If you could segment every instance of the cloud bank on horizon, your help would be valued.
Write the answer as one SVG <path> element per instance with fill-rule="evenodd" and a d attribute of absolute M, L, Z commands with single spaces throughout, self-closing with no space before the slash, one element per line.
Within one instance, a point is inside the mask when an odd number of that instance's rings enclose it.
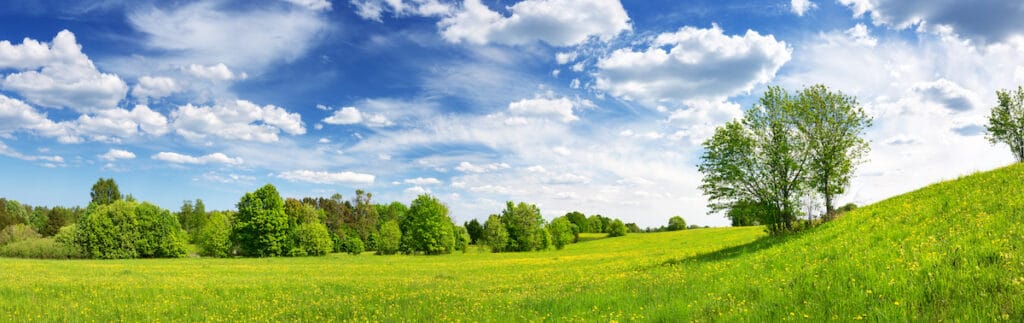
<path fill-rule="evenodd" d="M 707 214 L 696 165 L 701 143 L 722 123 L 742 115 L 769 84 L 794 91 L 817 82 L 857 97 L 876 121 L 867 134 L 873 150 L 841 201 L 868 203 L 936 181 L 1013 162 L 1005 147 L 991 146 L 984 138 L 985 117 L 995 102 L 995 90 L 1024 84 L 1024 30 L 1012 23 L 1024 17 L 1024 6 L 1013 0 L 995 0 L 977 4 L 944 1 L 850 0 L 732 1 L 684 4 L 675 1 L 563 0 L 482 1 L 478 0 L 263 0 L 254 2 L 198 1 L 183 3 L 111 1 L 89 5 L 73 2 L 0 4 L 0 161 L 7 179 L 0 186 L 0 196 L 43 205 L 85 204 L 89 185 L 99 177 L 115 177 L 126 192 L 174 210 L 185 199 L 202 198 L 210 208 L 232 208 L 242 194 L 265 182 L 275 183 L 286 197 L 349 195 L 357 188 L 373 192 L 375 201 L 410 201 L 416 194 L 433 193 L 448 204 L 456 220 L 483 219 L 509 200 L 537 203 L 548 219 L 574 210 L 615 217 L 644 226 L 661 226 L 674 214 L 698 225 L 727 225 L 722 215 Z"/>

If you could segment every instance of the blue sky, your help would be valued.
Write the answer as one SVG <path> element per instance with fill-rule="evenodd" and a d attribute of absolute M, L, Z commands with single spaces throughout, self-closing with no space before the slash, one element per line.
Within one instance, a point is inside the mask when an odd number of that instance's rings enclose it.
<path fill-rule="evenodd" d="M 836 1 L 484 0 L 290 0 L 167 2 L 129 1 L 6 1 L 0 5 L 0 170 L 0 195 L 35 205 L 85 205 L 90 185 L 99 177 L 115 177 L 122 191 L 174 210 L 185 200 L 200 198 L 212 209 L 231 209 L 243 193 L 273 182 L 286 197 L 352 195 L 357 187 L 374 193 L 375 201 L 408 201 L 426 191 L 446 202 L 459 223 L 500 211 L 505 200 L 536 202 L 548 219 L 573 210 L 615 217 L 644 226 L 662 226 L 673 214 L 699 225 L 727 225 L 721 215 L 707 215 L 696 165 L 701 143 L 716 126 L 741 115 L 770 84 L 794 91 L 817 82 L 856 96 L 876 122 L 867 134 L 873 150 L 840 202 L 868 203 L 936 181 L 1007 164 L 1013 160 L 1007 148 L 986 143 L 982 127 L 997 90 L 1024 83 L 1024 31 L 1015 23 L 1024 18 L 1024 6 L 1015 1 L 840 0 Z"/>

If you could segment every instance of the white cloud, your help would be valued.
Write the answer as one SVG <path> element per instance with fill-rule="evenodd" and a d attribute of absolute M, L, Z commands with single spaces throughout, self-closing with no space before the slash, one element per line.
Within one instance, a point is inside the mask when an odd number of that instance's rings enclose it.
<path fill-rule="evenodd" d="M 510 17 L 505 17 L 489 8 L 478 0 L 466 0 L 459 12 L 442 20 L 439 24 L 442 36 L 448 41 L 456 43 L 466 42 L 476 44 L 484 44 L 495 43 L 509 45 L 522 45 L 540 41 L 556 46 L 569 46 L 583 43 L 592 37 L 607 41 L 625 31 L 631 30 L 630 19 L 619 0 L 525 0 L 508 7 Z"/>
<path fill-rule="evenodd" d="M 137 156 L 130 151 L 111 148 L 107 153 L 102 154 L 98 156 L 101 159 L 109 161 L 115 161 L 121 159 L 133 159 Z"/>
<path fill-rule="evenodd" d="M 284 0 L 295 5 L 306 8 L 310 10 L 319 11 L 328 11 L 332 9 L 332 5 L 330 1 L 326 0 Z"/>
<path fill-rule="evenodd" d="M 171 8 L 152 7 L 128 13 L 128 22 L 136 30 L 145 35 L 144 45 L 151 49 L 161 51 L 160 60 L 180 66 L 197 63 L 202 64 L 221 64 L 250 71 L 259 71 L 274 63 L 294 61 L 306 54 L 321 33 L 328 28 L 326 17 L 317 11 L 277 6 L 250 6 L 242 10 L 229 10 L 226 3 L 213 1 L 191 3 Z"/>
<path fill-rule="evenodd" d="M 209 182 L 215 182 L 227 184 L 244 183 L 249 183 L 254 182 L 256 178 L 252 176 L 239 174 L 222 174 L 211 171 L 203 174 L 194 180 L 201 180 Z"/>
<path fill-rule="evenodd" d="M 172 78 L 166 77 L 158 77 L 144 76 L 139 78 L 138 83 L 132 90 L 132 95 L 137 98 L 152 98 L 156 99 L 168 96 L 174 93 L 181 91 L 181 88 L 177 82 Z"/>
<path fill-rule="evenodd" d="M 416 195 L 427 194 L 431 192 L 430 190 L 418 185 L 417 186 L 413 186 L 405 189 L 404 192 L 407 194 Z"/>
<path fill-rule="evenodd" d="M 1024 19 L 1024 11 L 1019 0 L 963 1 L 897 0 L 839 0 L 840 3 L 849 6 L 854 12 L 854 16 L 860 16 L 870 11 L 872 21 L 877 25 L 887 25 L 899 30 L 917 26 L 919 30 L 928 30 L 942 33 L 948 30 L 977 43 L 996 43 L 1024 35 L 1024 31 L 1020 27 L 1018 22 Z"/>
<path fill-rule="evenodd" d="M 356 173 L 347 171 L 343 172 L 311 171 L 313 170 L 295 170 L 279 173 L 276 177 L 295 182 L 305 182 L 317 184 L 371 184 L 375 181 L 375 176 L 370 174 Z"/>
<path fill-rule="evenodd" d="M 504 169 L 510 168 L 510 165 L 503 163 L 493 163 L 482 165 L 475 165 L 469 162 L 463 161 L 458 165 L 455 169 L 462 172 L 471 173 L 482 173 Z"/>
<path fill-rule="evenodd" d="M 161 114 L 152 110 L 147 105 L 138 105 L 130 111 L 123 109 L 102 110 L 92 115 L 83 114 L 75 122 L 75 130 L 78 134 L 87 136 L 100 141 L 114 141 L 118 138 L 129 138 L 141 132 L 155 136 L 161 136 L 169 132 L 167 118 Z"/>
<path fill-rule="evenodd" d="M 556 62 L 560 65 L 568 64 L 569 63 L 575 61 L 579 53 L 575 52 L 558 52 L 560 53 L 556 53 Z"/>
<path fill-rule="evenodd" d="M 183 164 L 197 164 L 202 165 L 215 163 L 229 165 L 239 165 L 243 163 L 242 159 L 237 157 L 233 158 L 219 152 L 197 157 L 189 155 L 172 152 L 161 152 L 152 156 L 152 159 L 164 161 L 172 163 Z"/>
<path fill-rule="evenodd" d="M 571 150 L 568 148 L 564 146 L 559 146 L 552 148 L 552 151 L 558 154 L 563 156 L 567 156 L 571 155 Z"/>
<path fill-rule="evenodd" d="M 323 144 L 327 144 L 331 143 L 331 140 L 327 138 L 320 138 L 318 141 L 318 143 Z"/>
<path fill-rule="evenodd" d="M 791 0 L 791 11 L 795 14 L 799 16 L 803 16 L 807 12 L 817 7 L 817 5 L 809 0 Z"/>
<path fill-rule="evenodd" d="M 381 22 L 383 14 L 389 12 L 398 17 L 408 16 L 412 15 L 419 16 L 445 16 L 451 13 L 453 9 L 451 5 L 435 0 L 349 0 L 356 10 L 356 14 L 364 19 Z"/>
<path fill-rule="evenodd" d="M 932 82 L 922 82 L 913 86 L 911 89 L 921 95 L 922 99 L 939 104 L 948 109 L 956 111 L 965 111 L 973 109 L 978 105 L 978 99 L 976 94 L 947 79 L 942 78 Z"/>
<path fill-rule="evenodd" d="M 435 178 L 430 178 L 416 177 L 418 178 L 406 179 L 403 181 L 405 184 L 420 185 L 438 185 L 443 183 Z"/>
<path fill-rule="evenodd" d="M 860 44 L 871 47 L 877 46 L 877 39 L 871 36 L 868 28 L 864 24 L 858 23 L 853 27 L 847 30 L 846 34 L 857 43 Z"/>
<path fill-rule="evenodd" d="M 659 34 L 645 51 L 639 52 L 628 49 L 619 49 L 597 63 L 596 87 L 628 100 L 635 100 L 653 107 L 665 103 L 680 103 L 685 100 L 717 100 L 749 91 L 756 85 L 766 83 L 773 79 L 780 67 L 790 60 L 790 50 L 785 42 L 778 41 L 771 35 L 763 36 L 755 31 L 749 30 L 742 36 L 727 36 L 716 24 L 709 29 L 684 27 L 673 33 Z"/>
<path fill-rule="evenodd" d="M 52 168 L 60 166 L 64 166 L 64 161 L 63 157 L 56 155 L 49 156 L 45 155 L 26 155 L 14 150 L 7 146 L 4 142 L 0 142 L 0 155 L 19 159 L 27 161 L 37 161 L 44 162 L 41 166 Z"/>
<path fill-rule="evenodd" d="M 67 30 L 62 30 L 55 37 L 49 46 L 27 38 L 19 45 L 12 45 L 6 41 L 0 43 L 0 70 L 13 69 L 19 71 L 6 75 L 0 83 L 0 88 L 17 93 L 28 102 L 37 105 L 57 108 L 68 107 L 82 112 L 114 108 L 126 95 L 129 87 L 116 75 L 99 72 L 91 60 L 83 53 L 73 33 Z"/>
<path fill-rule="evenodd" d="M 678 109 L 671 112 L 668 118 L 670 123 L 679 125 L 679 129 L 669 137 L 674 140 L 685 139 L 691 144 L 699 144 L 704 141 L 712 135 L 716 127 L 729 121 L 742 117 L 742 111 L 739 104 L 727 101 L 723 102 L 719 101 L 690 101 L 684 103 L 685 108 Z"/>
<path fill-rule="evenodd" d="M 352 107 L 345 107 L 335 111 L 332 115 L 322 120 L 324 123 L 336 125 L 347 125 L 364 123 L 369 126 L 390 126 L 394 123 L 382 114 L 366 114 L 361 112 L 358 108 Z"/>
<path fill-rule="evenodd" d="M 245 79 L 249 76 L 245 73 L 235 73 L 228 68 L 228 66 L 223 63 L 218 63 L 218 64 L 207 66 L 195 64 L 191 64 L 183 70 L 193 76 L 200 78 L 216 81 L 225 81 L 243 79 Z"/>
<path fill-rule="evenodd" d="M 190 104 L 179 107 L 171 113 L 172 125 L 177 133 L 189 139 L 201 139 L 212 136 L 228 139 L 264 142 L 276 142 L 280 131 L 295 135 L 305 134 L 306 130 L 298 113 L 289 113 L 285 109 L 272 105 L 268 105 L 261 107 L 246 100 L 236 100 L 231 102 L 209 106 L 194 106 Z"/>
<path fill-rule="evenodd" d="M 14 132 L 22 130 L 35 134 L 47 137 L 56 137 L 62 142 L 69 143 L 78 142 L 81 140 L 73 134 L 71 124 L 64 122 L 58 123 L 51 120 L 44 114 L 40 113 L 35 109 L 22 101 L 4 96 L 0 93 L 0 136 L 9 135 Z"/>
<path fill-rule="evenodd" d="M 523 99 L 509 104 L 508 108 L 511 113 L 517 114 L 540 115 L 551 115 L 559 117 L 562 122 L 572 122 L 580 119 L 573 114 L 574 102 L 564 97 L 555 99 L 550 99 L 537 97 L 533 99 Z"/>

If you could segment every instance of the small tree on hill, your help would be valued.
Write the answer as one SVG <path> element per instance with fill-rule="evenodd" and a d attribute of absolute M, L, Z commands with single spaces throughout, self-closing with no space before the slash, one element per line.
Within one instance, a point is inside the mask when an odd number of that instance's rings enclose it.
<path fill-rule="evenodd" d="M 997 91 L 998 105 L 992 108 L 986 128 L 987 132 L 986 138 L 993 144 L 1004 143 L 1008 145 L 1017 162 L 1024 162 L 1024 87 L 1019 86 L 1016 91 L 1012 91 L 1003 90 Z"/>
<path fill-rule="evenodd" d="M 624 236 L 628 233 L 625 225 L 622 221 L 618 219 L 614 219 L 609 226 L 608 235 L 610 237 L 615 237 Z"/>

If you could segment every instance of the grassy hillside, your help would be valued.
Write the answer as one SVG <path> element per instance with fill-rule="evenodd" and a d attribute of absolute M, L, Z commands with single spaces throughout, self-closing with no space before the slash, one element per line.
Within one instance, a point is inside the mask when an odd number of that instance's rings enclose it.
<path fill-rule="evenodd" d="M 0 258 L 0 321 L 82 319 L 175 320 L 300 319 L 521 321 L 530 320 L 700 320 L 755 321 L 796 319 L 885 320 L 1024 320 L 1024 165 L 1018 165 L 934 185 L 859 209 L 831 223 L 800 234 L 779 238 L 765 238 L 761 228 L 726 228 L 634 235 L 618 238 L 588 240 L 559 251 L 506 254 L 479 252 L 442 256 L 369 256 L 334 255 L 320 258 L 123 260 L 117 261 L 55 261 Z"/>

